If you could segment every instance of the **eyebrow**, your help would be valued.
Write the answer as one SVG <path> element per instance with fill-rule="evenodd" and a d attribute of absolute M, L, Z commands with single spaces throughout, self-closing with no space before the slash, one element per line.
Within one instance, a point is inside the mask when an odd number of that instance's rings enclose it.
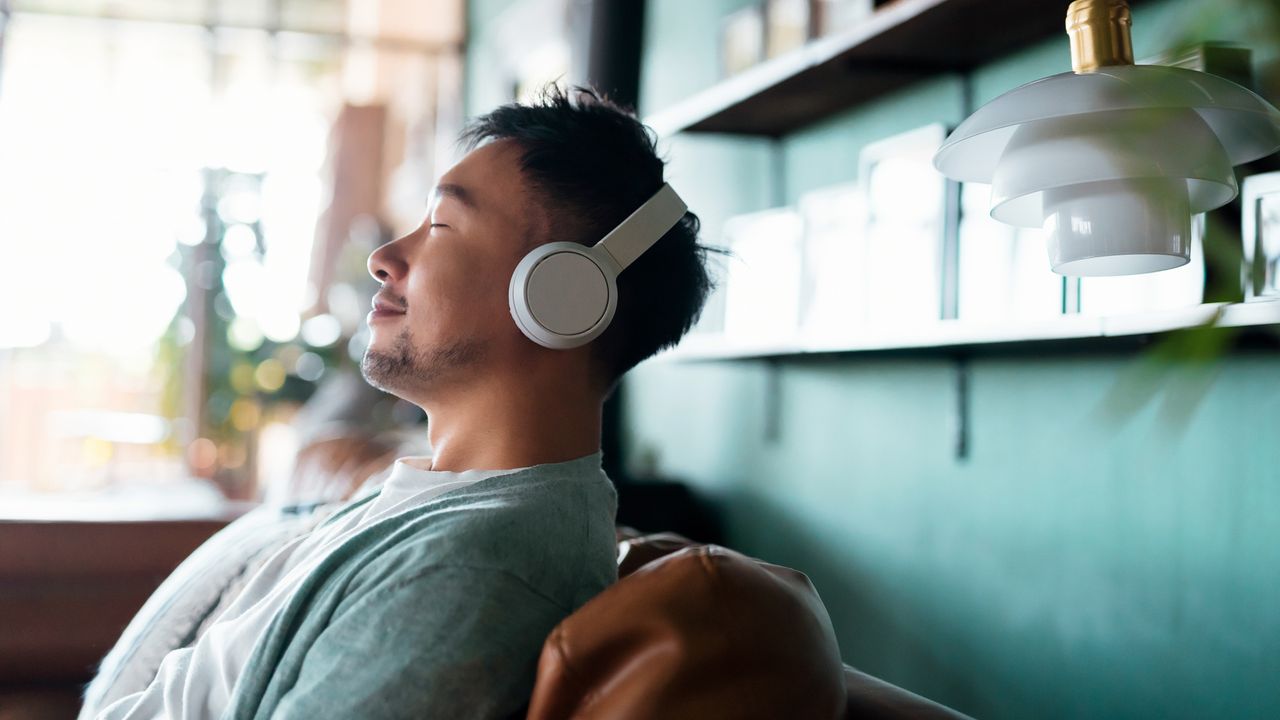
<path fill-rule="evenodd" d="M 438 197 L 449 197 L 456 200 L 466 207 L 472 210 L 477 210 L 477 205 L 475 199 L 471 192 L 464 187 L 460 185 L 452 183 L 443 183 L 436 186 L 433 192 L 433 196 Z"/>

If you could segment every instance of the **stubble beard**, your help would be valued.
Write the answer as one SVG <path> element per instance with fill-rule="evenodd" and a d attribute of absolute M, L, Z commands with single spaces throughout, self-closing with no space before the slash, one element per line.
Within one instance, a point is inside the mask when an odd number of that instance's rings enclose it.
<path fill-rule="evenodd" d="M 473 341 L 460 341 L 447 346 L 423 350 L 415 347 L 409 329 L 404 327 L 399 333 L 389 350 L 366 350 L 361 363 L 361 372 L 366 381 L 376 388 L 403 398 L 407 395 L 420 395 L 442 382 L 460 375 L 480 361 L 484 354 L 481 344 Z"/>

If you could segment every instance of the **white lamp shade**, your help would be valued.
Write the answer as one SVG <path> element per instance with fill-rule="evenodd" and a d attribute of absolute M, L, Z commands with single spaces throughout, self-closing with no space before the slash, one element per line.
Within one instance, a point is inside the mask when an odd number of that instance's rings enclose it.
<path fill-rule="evenodd" d="M 1035 121 L 1019 126 L 1006 145 L 992 178 L 992 217 L 1009 225 L 1040 228 L 1047 216 L 1045 194 L 1052 189 L 1102 181 L 1145 178 L 1176 179 L 1185 184 L 1179 191 L 1194 214 L 1227 204 L 1239 190 L 1225 150 L 1204 120 L 1193 110 L 1183 108 L 1109 111 Z"/>
<path fill-rule="evenodd" d="M 1181 179 L 1139 179 L 1093 182 L 1050 189 L 1043 192 L 1046 214 L 1045 223 L 1051 267 L 1056 273 L 1073 276 L 1105 276 L 1141 274 L 1175 268 L 1188 263 L 1191 243 L 1191 215 L 1186 184 Z"/>
<path fill-rule="evenodd" d="M 1149 65 L 1114 65 L 1087 72 L 1058 74 L 1018 87 L 985 105 L 960 124 L 934 156 L 934 167 L 955 180 L 993 184 L 991 217 L 1007 224 L 1046 229 L 1052 270 L 1074 276 L 1130 275 L 1170 269 L 1189 262 L 1191 215 L 1218 207 L 1234 198 L 1238 190 L 1231 166 L 1270 154 L 1280 147 L 1280 111 L 1246 88 L 1214 75 L 1173 67 Z"/>
<path fill-rule="evenodd" d="M 1265 156 L 1280 148 L 1280 111 L 1250 90 L 1215 75 L 1180 68 L 1152 65 L 1116 65 L 1081 74 L 1068 72 L 1037 80 L 1010 91 L 980 108 L 956 128 L 933 158 L 935 167 L 949 177 L 963 181 L 990 183 L 1007 144 L 1020 126 L 1036 121 L 1110 111 L 1152 108 L 1190 108 L 1199 114 L 1221 143 L 1232 166 Z"/>

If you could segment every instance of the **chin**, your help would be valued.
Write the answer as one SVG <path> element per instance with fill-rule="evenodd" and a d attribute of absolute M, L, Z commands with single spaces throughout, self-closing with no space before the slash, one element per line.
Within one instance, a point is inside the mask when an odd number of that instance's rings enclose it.
<path fill-rule="evenodd" d="M 420 395 L 429 388 L 445 383 L 458 383 L 482 366 L 486 346 L 478 340 L 460 340 L 447 343 L 416 345 L 406 327 L 390 342 L 378 343 L 372 339 L 361 362 L 361 374 L 373 386 L 403 398 L 408 394 Z"/>

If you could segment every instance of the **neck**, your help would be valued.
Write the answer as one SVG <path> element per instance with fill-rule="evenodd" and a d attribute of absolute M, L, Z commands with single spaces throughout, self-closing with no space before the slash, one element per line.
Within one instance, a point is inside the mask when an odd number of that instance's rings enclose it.
<path fill-rule="evenodd" d="M 602 398 L 587 387 L 566 387 L 562 384 L 542 384 L 523 376 L 509 382 L 491 381 L 479 386 L 472 386 L 423 406 L 428 416 L 428 433 L 432 451 L 432 470 L 456 471 L 473 469 L 510 469 L 572 460 L 600 450 Z"/>

